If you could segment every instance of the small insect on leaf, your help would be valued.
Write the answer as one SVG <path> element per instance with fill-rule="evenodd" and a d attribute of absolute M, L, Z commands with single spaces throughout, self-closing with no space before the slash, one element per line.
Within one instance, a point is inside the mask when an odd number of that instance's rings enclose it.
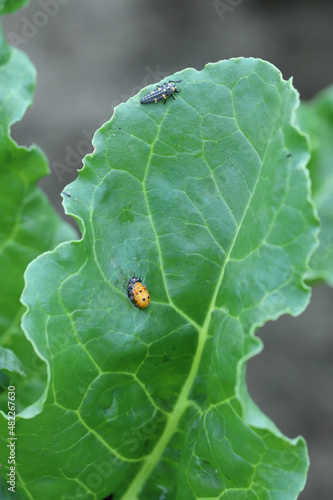
<path fill-rule="evenodd" d="M 128 297 L 132 300 L 137 307 L 142 308 L 146 308 L 150 302 L 150 298 L 149 293 L 146 287 L 142 283 L 141 278 L 131 277 L 129 280 L 127 288 L 128 293 Z"/>
<path fill-rule="evenodd" d="M 173 93 L 179 93 L 182 91 L 177 89 L 176 83 L 180 83 L 182 80 L 178 81 L 171 81 L 163 83 L 163 85 L 156 88 L 156 90 L 152 91 L 143 97 L 140 102 L 141 104 L 156 103 L 163 100 L 165 105 L 167 98 L 171 96 L 175 100 Z"/>

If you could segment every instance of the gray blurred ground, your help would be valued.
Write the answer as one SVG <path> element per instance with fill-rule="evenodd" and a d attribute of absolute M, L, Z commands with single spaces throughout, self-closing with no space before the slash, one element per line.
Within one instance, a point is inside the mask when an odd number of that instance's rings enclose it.
<path fill-rule="evenodd" d="M 288 1 L 242 0 L 206 1 L 202 0 L 157 2 L 152 0 L 100 0 L 96 2 L 85 0 L 32 0 L 29 7 L 3 19 L 8 38 L 28 54 L 37 68 L 38 76 L 34 106 L 27 113 L 23 121 L 13 126 L 12 133 L 19 144 L 37 143 L 45 152 L 51 165 L 51 175 L 40 183 L 63 217 L 60 194 L 64 186 L 74 179 L 82 157 L 91 150 L 90 142 L 93 132 L 111 116 L 113 107 L 146 85 L 158 81 L 177 70 L 190 66 L 200 70 L 206 63 L 237 56 L 261 57 L 276 65 L 287 79 L 292 76 L 303 100 L 310 99 L 317 92 L 333 82 L 333 1 Z M 258 333 L 264 341 L 265 351 L 249 362 L 248 379 L 250 392 L 257 403 L 288 437 L 303 435 L 308 442 L 311 464 L 307 487 L 300 496 L 300 500 L 331 500 L 333 496 L 333 340 L 332 332 L 333 290 L 321 285 L 315 289 L 309 308 L 298 318 L 284 317 L 263 327 Z"/>

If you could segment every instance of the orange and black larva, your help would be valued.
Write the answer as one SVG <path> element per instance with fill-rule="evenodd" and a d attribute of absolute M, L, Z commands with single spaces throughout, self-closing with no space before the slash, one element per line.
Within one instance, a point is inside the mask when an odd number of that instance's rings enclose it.
<path fill-rule="evenodd" d="M 142 283 L 141 278 L 131 277 L 129 280 L 127 288 L 128 293 L 128 297 L 132 300 L 137 307 L 142 308 L 146 308 L 150 302 L 150 298 L 149 293 L 146 287 Z"/>
<path fill-rule="evenodd" d="M 173 93 L 179 93 L 182 91 L 177 89 L 176 83 L 180 83 L 182 80 L 178 81 L 169 81 L 168 83 L 164 82 L 162 86 L 158 86 L 156 90 L 152 91 L 148 94 L 143 97 L 140 102 L 141 104 L 156 103 L 160 101 L 164 100 L 164 105 L 167 99 L 170 96 L 175 100 Z"/>

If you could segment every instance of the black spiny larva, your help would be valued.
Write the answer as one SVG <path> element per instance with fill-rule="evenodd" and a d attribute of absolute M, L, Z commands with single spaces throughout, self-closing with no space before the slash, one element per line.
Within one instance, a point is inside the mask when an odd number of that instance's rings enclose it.
<path fill-rule="evenodd" d="M 182 80 L 178 81 L 173 81 L 165 82 L 162 86 L 158 86 L 154 91 L 152 91 L 143 97 L 140 102 L 141 104 L 156 103 L 160 101 L 164 100 L 164 105 L 167 99 L 170 96 L 175 100 L 173 93 L 179 93 L 182 91 L 177 89 L 176 83 L 180 83 Z"/>

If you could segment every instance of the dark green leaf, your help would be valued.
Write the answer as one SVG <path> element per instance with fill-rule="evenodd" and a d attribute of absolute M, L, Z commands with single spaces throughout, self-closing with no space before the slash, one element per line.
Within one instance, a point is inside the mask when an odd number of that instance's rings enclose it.
<path fill-rule="evenodd" d="M 20 327 L 21 316 L 24 311 L 20 298 L 24 285 L 24 272 L 28 264 L 40 254 L 55 247 L 59 243 L 75 236 L 74 231 L 58 217 L 46 198 L 36 186 L 39 179 L 48 173 L 47 161 L 41 151 L 35 145 L 28 149 L 17 145 L 9 136 L 10 126 L 22 118 L 27 106 L 31 105 L 35 82 L 35 70 L 26 56 L 18 50 L 8 47 L 0 30 L 0 190 L 0 271 L 1 281 L 0 300 L 1 372 L 2 385 L 13 385 L 17 388 L 16 411 L 21 410 L 41 396 L 45 388 L 46 370 L 45 364 L 36 354 L 32 346 L 25 337 Z M 7 391 L 0 393 L 0 408 L 7 412 Z"/>
<path fill-rule="evenodd" d="M 12 13 L 18 10 L 29 3 L 29 0 L 0 0 L 0 14 L 2 15 Z"/>

